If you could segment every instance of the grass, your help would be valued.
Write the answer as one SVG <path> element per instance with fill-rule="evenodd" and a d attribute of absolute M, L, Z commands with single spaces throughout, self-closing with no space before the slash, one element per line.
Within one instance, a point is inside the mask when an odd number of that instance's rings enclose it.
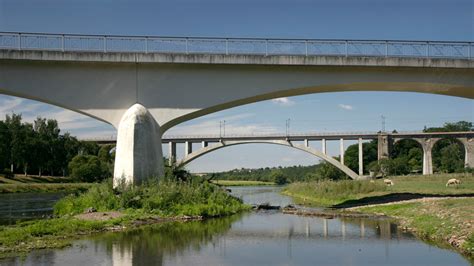
<path fill-rule="evenodd" d="M 440 244 L 443 246 L 452 246 L 468 257 L 469 259 L 474 260 L 474 198 L 468 198 L 458 199 L 453 198 L 449 199 L 444 199 L 391 204 L 356 208 L 359 212 L 382 214 L 398 218 L 401 224 L 409 228 L 416 234 L 423 239 Z"/>
<path fill-rule="evenodd" d="M 374 198 L 405 193 L 433 195 L 455 195 L 470 194 L 474 193 L 474 178 L 473 174 L 467 175 L 460 174 L 458 175 L 406 176 L 389 177 L 394 182 L 394 186 L 388 187 L 383 183 L 383 180 L 375 180 L 374 184 L 369 181 L 356 181 L 352 180 L 336 181 L 300 182 L 291 184 L 282 192 L 286 195 L 292 196 L 300 203 L 312 204 L 322 206 L 331 206 L 342 205 L 347 202 L 368 201 Z M 446 181 L 451 178 L 456 178 L 461 180 L 462 184 L 458 186 L 446 187 Z"/>
<path fill-rule="evenodd" d="M 15 175 L 14 179 L 8 179 L 0 175 L 0 193 L 12 193 L 33 192 L 37 192 L 41 193 L 46 192 L 68 192 L 85 191 L 93 185 L 89 183 L 78 183 L 74 180 L 68 177 L 34 176 Z"/>
<path fill-rule="evenodd" d="M 239 180 L 212 180 L 211 182 L 219 185 L 226 186 L 258 186 L 273 185 L 277 185 L 273 182 L 259 181 Z"/>
<path fill-rule="evenodd" d="M 64 246 L 69 244 L 71 240 L 81 235 L 99 232 L 116 225 L 128 226 L 139 220 L 154 218 L 189 216 L 213 217 L 229 215 L 250 209 L 250 206 L 244 205 L 240 200 L 229 195 L 219 187 L 209 183 L 164 181 L 133 187 L 120 193 L 113 189 L 110 181 L 92 185 L 86 192 L 67 196 L 56 203 L 54 207 L 54 218 L 24 222 L 11 226 L 0 226 L 0 252 L 4 253 L 11 252 L 23 252 L 38 248 L 55 248 Z M 82 213 L 87 209 L 92 207 L 99 211 L 118 211 L 125 215 L 121 217 L 105 221 L 88 221 L 75 218 L 76 214 Z"/>

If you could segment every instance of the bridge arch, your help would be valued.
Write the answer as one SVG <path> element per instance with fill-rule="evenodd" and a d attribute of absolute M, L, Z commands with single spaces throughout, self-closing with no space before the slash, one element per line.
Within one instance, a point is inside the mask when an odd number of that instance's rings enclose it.
<path fill-rule="evenodd" d="M 213 145 L 210 145 L 187 155 L 181 160 L 177 164 L 182 166 L 187 164 L 196 159 L 204 155 L 222 148 L 231 146 L 247 144 L 255 144 L 259 143 L 266 144 L 272 144 L 285 146 L 297 149 L 308 153 L 321 159 L 322 159 L 336 167 L 347 175 L 352 179 L 358 179 L 361 177 L 348 167 L 344 165 L 335 159 L 322 152 L 307 146 L 299 144 L 295 144 L 290 141 L 284 140 L 239 140 L 235 141 L 223 141 Z"/>

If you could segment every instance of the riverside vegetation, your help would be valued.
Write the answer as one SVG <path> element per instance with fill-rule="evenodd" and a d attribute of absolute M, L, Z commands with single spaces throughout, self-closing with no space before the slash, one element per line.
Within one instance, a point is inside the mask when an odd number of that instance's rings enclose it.
<path fill-rule="evenodd" d="M 32 249 L 45 248 L 54 248 L 69 245 L 71 240 L 81 235 L 110 230 L 121 230 L 135 227 L 139 224 L 178 220 L 182 217 L 189 219 L 197 218 L 198 219 L 229 215 L 248 210 L 251 206 L 244 205 L 241 200 L 229 195 L 222 189 L 215 185 L 198 181 L 183 181 L 166 178 L 160 181 L 148 183 L 140 186 L 136 186 L 120 191 L 114 190 L 110 181 L 94 185 L 85 192 L 72 194 L 58 201 L 54 207 L 54 216 L 49 219 L 22 222 L 12 226 L 0 226 L 0 252 L 5 255 L 12 252 L 25 252 Z M 80 219 L 86 209 L 91 209 L 105 215 L 110 211 L 120 215 L 111 216 L 111 219 Z"/>
<path fill-rule="evenodd" d="M 297 202 L 312 205 L 343 208 L 350 207 L 349 210 L 359 212 L 390 216 L 396 218 L 402 226 L 413 232 L 421 238 L 428 241 L 444 247 L 449 246 L 453 247 L 474 261 L 474 176 L 470 174 L 442 174 L 429 176 L 398 176 L 389 178 L 394 182 L 394 186 L 386 186 L 382 180 L 368 181 L 323 181 L 292 183 L 282 193 L 294 197 Z M 452 178 L 462 180 L 459 186 L 446 187 L 446 181 Z M 391 203 L 378 205 L 387 202 Z"/>

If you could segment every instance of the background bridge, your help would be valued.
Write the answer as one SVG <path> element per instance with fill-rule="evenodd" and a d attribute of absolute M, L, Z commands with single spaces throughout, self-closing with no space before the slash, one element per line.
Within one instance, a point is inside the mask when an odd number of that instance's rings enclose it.
<path fill-rule="evenodd" d="M 161 143 L 168 144 L 169 150 L 169 157 L 170 163 L 176 162 L 180 165 L 184 165 L 204 155 L 222 148 L 230 146 L 248 144 L 273 144 L 291 147 L 306 152 L 326 161 L 341 170 L 353 179 L 358 179 L 364 177 L 363 156 L 363 140 L 378 140 L 378 159 L 389 158 L 391 148 L 393 144 L 405 139 L 409 139 L 417 141 L 423 150 L 423 175 L 433 174 L 432 151 L 435 143 L 440 140 L 447 138 L 456 139 L 463 144 L 465 151 L 465 163 L 466 167 L 474 167 L 474 131 L 470 132 L 422 132 L 412 131 L 410 132 L 384 133 L 385 132 L 360 132 L 306 133 L 286 135 L 282 134 L 240 135 L 230 135 L 224 136 L 214 135 L 164 136 Z M 359 170 L 357 174 L 344 164 L 344 140 L 358 140 L 358 148 Z M 335 159 L 327 154 L 327 141 L 335 141 L 339 141 L 340 153 L 339 162 Z M 86 141 L 93 141 L 99 144 L 115 144 L 115 138 L 113 136 L 109 138 L 83 139 Z M 180 160 L 177 159 L 176 147 L 177 143 L 184 143 L 185 150 L 184 157 Z M 310 141 L 321 141 L 321 151 L 315 149 L 309 146 Z M 201 149 L 193 151 L 193 143 L 201 143 Z M 304 142 L 301 144 L 296 142 Z"/>

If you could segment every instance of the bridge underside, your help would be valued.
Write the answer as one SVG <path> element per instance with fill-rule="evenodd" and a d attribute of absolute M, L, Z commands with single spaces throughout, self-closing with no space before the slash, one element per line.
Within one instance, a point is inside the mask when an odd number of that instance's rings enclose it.
<path fill-rule="evenodd" d="M 318 59 L 277 56 L 270 57 L 256 56 L 236 60 L 234 56 L 221 56 L 226 63 L 213 64 L 212 55 L 205 55 L 205 64 L 199 55 L 179 55 L 181 63 L 158 61 L 152 58 L 162 58 L 157 54 L 148 55 L 118 54 L 9 51 L 0 51 L 0 93 L 41 101 L 82 113 L 114 125 L 118 130 L 118 135 L 128 137 L 119 138 L 117 151 L 118 161 L 125 161 L 129 158 L 135 158 L 140 153 L 157 155 L 162 154 L 160 145 L 135 145 L 139 139 L 151 139 L 156 137 L 159 144 L 162 133 L 171 127 L 187 120 L 221 110 L 245 104 L 274 98 L 314 93 L 352 91 L 397 91 L 431 93 L 474 99 L 474 65 L 471 60 L 427 59 L 406 58 L 396 60 L 399 66 L 394 65 L 392 58 L 353 58 L 349 60 L 338 57 L 322 57 Z M 135 176 L 128 181 L 145 179 L 151 173 L 163 173 L 162 165 L 151 163 L 152 157 L 133 161 L 134 167 L 116 165 L 114 177 Z M 140 130 L 142 121 L 140 116 L 133 118 L 134 122 L 122 127 L 121 122 L 136 103 L 149 113 L 146 117 L 155 121 L 146 121 L 147 129 L 153 123 L 153 133 Z M 130 169 L 142 169 L 139 177 L 136 171 Z M 452 66 L 447 69 L 443 64 Z"/>

